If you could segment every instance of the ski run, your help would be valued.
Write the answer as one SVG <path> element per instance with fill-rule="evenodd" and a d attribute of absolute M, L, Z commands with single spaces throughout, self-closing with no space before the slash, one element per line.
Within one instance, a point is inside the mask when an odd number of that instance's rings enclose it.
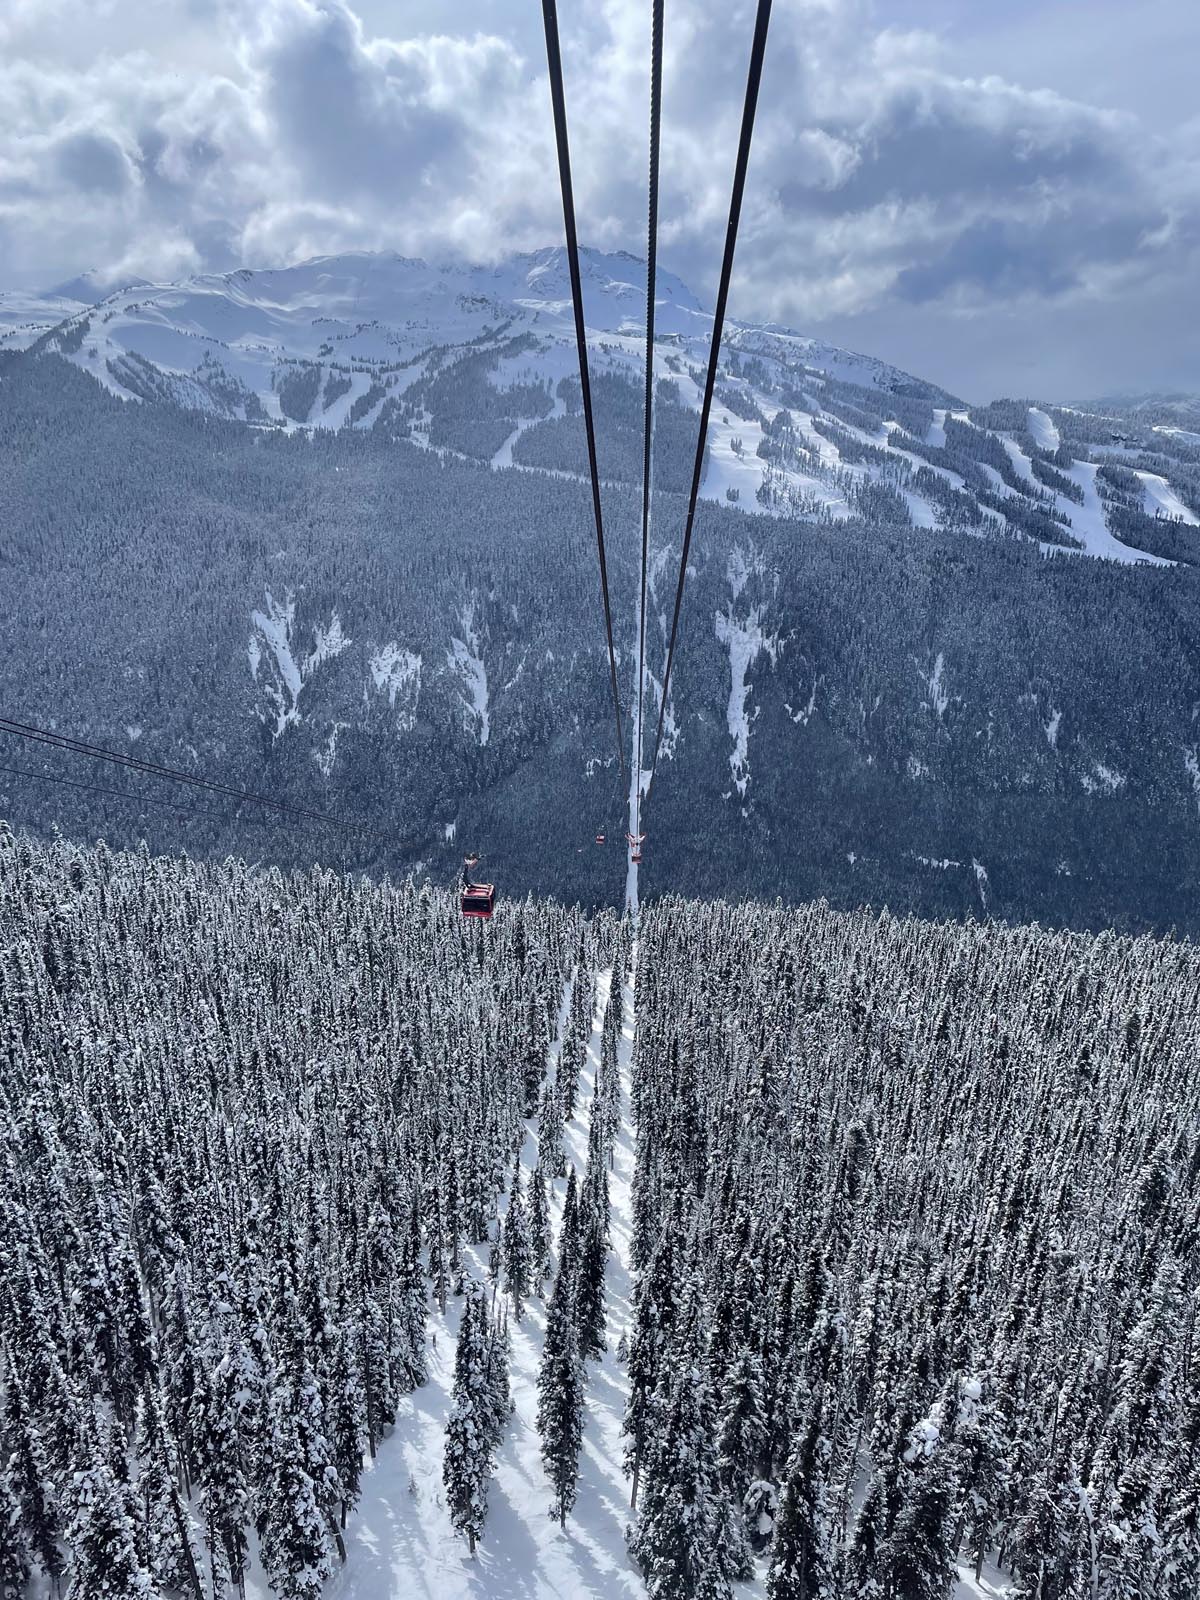
<path fill-rule="evenodd" d="M 611 1240 L 605 1284 L 605 1350 L 602 1361 L 586 1363 L 585 1421 L 577 1499 L 563 1530 L 552 1513 L 553 1491 L 543 1468 L 537 1425 L 537 1377 L 544 1339 L 548 1298 L 531 1297 L 519 1322 L 510 1314 L 512 1416 L 508 1421 L 488 1490 L 486 1526 L 474 1556 L 451 1525 L 443 1482 L 445 1431 L 452 1404 L 456 1343 L 464 1298 L 451 1296 L 444 1320 L 433 1304 L 428 1325 L 428 1382 L 402 1400 L 394 1431 L 364 1481 L 361 1502 L 345 1533 L 347 1561 L 326 1587 L 331 1600 L 461 1600 L 524 1600 L 528 1597 L 644 1596 L 643 1582 L 625 1546 L 630 1486 L 621 1469 L 626 1379 L 617 1352 L 629 1327 L 631 1285 L 628 1254 L 633 1151 L 629 1098 L 633 1029 L 633 975 L 623 987 L 623 1014 L 619 1046 L 620 1112 L 609 1179 Z M 593 1028 L 575 1099 L 576 1113 L 564 1130 L 564 1161 L 582 1179 L 586 1165 L 593 1103 L 600 1067 L 602 1026 L 613 979 L 612 968 L 596 972 Z M 464 1266 L 492 1300 L 487 1246 L 463 1246 Z M 537 1123 L 531 1120 L 520 1158 L 525 1191 L 538 1162 Z M 563 1176 L 551 1185 L 552 1236 L 558 1241 L 568 1180 Z M 569 987 L 550 1054 L 550 1068 L 557 1068 L 568 1013 Z M 247 1584 L 248 1600 L 272 1600 L 259 1567 Z M 503 1220 L 511 1187 L 498 1206 Z"/>
<path fill-rule="evenodd" d="M 631 1237 L 634 1134 L 630 1106 L 636 1015 L 635 995 L 637 943 L 624 984 L 618 1049 L 619 1113 L 608 1180 L 612 1237 L 605 1275 L 605 1350 L 601 1361 L 586 1363 L 583 1437 L 576 1501 L 564 1529 L 553 1514 L 553 1491 L 545 1475 L 537 1426 L 537 1379 L 545 1337 L 550 1283 L 559 1263 L 555 1247 L 544 1298 L 532 1298 L 518 1323 L 509 1313 L 511 1411 L 488 1490 L 485 1529 L 474 1554 L 452 1526 L 443 1480 L 446 1425 L 452 1409 L 456 1348 L 464 1301 L 461 1295 L 448 1298 L 444 1319 L 432 1304 L 428 1330 L 428 1381 L 402 1400 L 393 1431 L 364 1477 L 361 1500 L 345 1532 L 346 1560 L 326 1586 L 328 1600 L 605 1600 L 646 1596 L 645 1584 L 625 1544 L 630 1525 L 630 1481 L 621 1466 L 627 1442 L 621 1433 L 629 1386 L 623 1356 L 631 1330 Z M 576 1095 L 576 1115 L 563 1130 L 566 1170 L 584 1174 L 601 1057 L 603 1024 L 616 968 L 595 971 L 592 1029 Z M 989 1561 L 978 1581 L 966 1566 L 958 1567 L 955 1600 L 999 1600 L 1011 1590 Z M 463 1245 L 464 1265 L 495 1311 L 497 1291 L 489 1280 L 488 1247 Z M 539 1161 L 537 1121 L 531 1118 L 519 1161 L 525 1192 Z M 557 1072 L 572 989 L 567 985 L 547 1066 Z M 552 1233 L 558 1240 L 568 1179 L 559 1177 L 550 1188 Z M 246 1581 L 247 1600 L 273 1600 L 260 1566 L 253 1565 Z M 759 1562 L 754 1580 L 733 1585 L 736 1596 L 759 1600 L 765 1589 L 765 1563 Z M 499 1200 L 499 1226 L 506 1215 L 512 1186 Z M 636 866 L 629 874 L 636 906 Z"/>

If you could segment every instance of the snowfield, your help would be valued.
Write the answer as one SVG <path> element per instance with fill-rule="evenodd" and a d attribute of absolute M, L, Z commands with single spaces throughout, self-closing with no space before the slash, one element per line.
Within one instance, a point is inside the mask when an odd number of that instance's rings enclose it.
<path fill-rule="evenodd" d="M 435 265 L 394 255 L 349 252 L 272 270 L 203 275 L 177 284 L 131 284 L 88 306 L 64 297 L 0 296 L 0 347 L 21 348 L 39 338 L 125 401 L 168 401 L 282 431 L 374 427 L 383 417 L 393 436 L 444 455 L 455 442 L 430 443 L 435 417 L 412 391 L 459 362 L 495 351 L 494 365 L 480 369 L 484 382 L 502 393 L 525 381 L 548 385 L 554 419 L 566 414 L 559 382 L 577 377 L 574 329 L 564 251 L 548 248 L 487 266 Z M 969 497 L 989 485 L 983 530 L 1022 532 L 1020 514 L 1045 501 L 1045 493 L 1015 439 L 980 427 L 980 439 L 1001 440 L 1030 494 L 1016 499 L 991 462 L 981 458 L 971 487 L 944 462 L 925 460 L 892 440 L 901 425 L 868 404 L 869 417 L 836 386 L 852 384 L 859 393 L 923 396 L 931 420 L 913 424 L 925 446 L 962 462 L 947 445 L 946 421 L 971 422 L 970 413 L 940 391 L 883 362 L 778 327 L 731 323 L 726 326 L 718 388 L 710 418 L 702 497 L 752 513 L 839 522 L 857 516 L 860 489 L 884 488 L 896 515 L 919 529 L 961 525 L 961 507 L 919 491 L 907 478 L 924 470 Z M 582 251 L 588 348 L 595 375 L 614 374 L 641 388 L 644 264 L 625 254 Z M 699 412 L 712 318 L 677 276 L 658 271 L 655 377 L 675 383 L 683 403 Z M 1053 493 L 1089 557 L 1127 562 L 1157 560 L 1114 539 L 1082 462 L 1064 468 L 1085 490 L 1085 506 Z M 514 446 L 542 417 L 515 416 L 485 457 L 495 468 L 577 477 L 583 470 L 514 461 Z M 1165 477 L 1142 472 L 1147 511 L 1194 525 L 1197 519 Z M 1048 410 L 1027 408 L 1028 432 L 1042 451 L 1058 452 L 1063 436 Z M 767 435 L 785 409 L 802 452 L 773 452 Z M 1096 451 L 1121 456 L 1123 446 L 1096 444 Z M 869 452 L 838 448 L 843 435 Z M 867 515 L 882 516 L 877 492 Z M 730 407 L 734 389 L 747 405 Z M 1158 429 L 1183 440 L 1182 429 Z M 1011 516 L 996 507 L 1014 501 Z"/>
<path fill-rule="evenodd" d="M 40 337 L 70 317 L 80 314 L 84 308 L 80 301 L 61 295 L 41 296 L 20 291 L 0 290 L 0 350 L 18 351 L 26 349 Z"/>
<path fill-rule="evenodd" d="M 1151 516 L 1161 515 L 1189 526 L 1200 526 L 1200 518 L 1183 502 L 1167 480 L 1160 475 L 1147 471 L 1136 471 L 1135 476 L 1143 483 L 1145 510 Z"/>
<path fill-rule="evenodd" d="M 1052 452 L 1058 449 L 1061 441 L 1059 431 L 1052 418 L 1044 411 L 1036 407 L 1031 407 L 1028 412 L 1029 430 L 1039 447 Z"/>

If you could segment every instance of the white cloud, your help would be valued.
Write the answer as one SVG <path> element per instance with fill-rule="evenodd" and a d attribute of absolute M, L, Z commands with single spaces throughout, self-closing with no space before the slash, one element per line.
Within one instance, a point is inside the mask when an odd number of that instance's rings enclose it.
<path fill-rule="evenodd" d="M 27 286 L 46 285 L 89 266 L 154 277 L 356 247 L 485 258 L 558 239 L 561 226 L 542 42 L 536 12 L 479 0 L 441 11 L 430 33 L 425 6 L 363 0 L 361 17 L 340 0 L 162 0 L 148 13 L 128 0 L 9 0 L 0 28 L 0 277 Z M 1169 142 L 1149 135 L 1134 117 L 993 77 L 957 73 L 930 32 L 881 30 L 869 0 L 803 0 L 775 10 L 738 261 L 735 306 L 808 327 L 857 317 L 874 330 L 891 318 L 936 324 L 1021 308 L 1030 327 L 1068 305 L 1113 304 L 1157 282 L 1180 282 L 1194 265 L 1200 231 L 1200 130 L 1194 125 Z M 667 14 L 662 253 L 702 296 L 712 290 L 724 225 L 753 7 L 749 0 L 690 0 Z M 647 10 L 642 0 L 605 0 L 571 10 L 564 46 L 581 233 L 591 242 L 640 250 L 644 224 Z"/>

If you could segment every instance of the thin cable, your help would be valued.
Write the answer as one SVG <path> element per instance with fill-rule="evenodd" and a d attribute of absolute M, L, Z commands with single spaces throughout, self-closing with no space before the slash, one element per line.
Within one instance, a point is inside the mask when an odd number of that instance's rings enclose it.
<path fill-rule="evenodd" d="M 228 821 L 220 813 L 203 808 L 186 806 L 160 797 L 126 791 L 69 779 L 63 776 L 37 772 L 29 769 L 0 764 L 0 772 L 42 782 L 61 785 L 79 790 L 84 790 L 140 804 L 158 805 L 185 815 L 200 817 L 221 821 Z"/>
<path fill-rule="evenodd" d="M 771 0 L 758 0 L 744 107 L 710 351 L 673 614 L 646 804 L 653 791 L 664 725 L 693 525 L 703 468 L 706 441 L 751 144 L 771 10 Z"/>
<path fill-rule="evenodd" d="M 598 469 L 583 304 L 561 56 L 555 0 L 543 0 L 543 13 L 567 250 L 590 471 L 611 684 L 621 776 L 625 776 L 623 731 L 616 666 Z"/>
<path fill-rule="evenodd" d="M 634 790 L 633 834 L 640 835 L 641 791 L 642 784 L 646 619 L 652 465 L 655 313 L 663 34 L 663 0 L 652 0 L 650 127 L 648 211 L 647 286 L 644 429 L 637 706 L 637 769 Z"/>
<path fill-rule="evenodd" d="M 363 825 L 305 808 L 295 807 L 268 797 L 242 790 L 186 772 L 91 744 L 50 730 L 0 717 L 0 731 L 59 749 L 128 768 L 152 776 L 166 778 L 243 801 L 263 805 L 298 819 L 343 828 L 359 828 Z"/>
<path fill-rule="evenodd" d="M 269 797 L 242 790 L 153 762 L 149 762 L 32 725 L 0 716 L 0 732 L 119 766 L 151 776 L 165 778 L 236 799 L 241 802 L 263 805 L 295 819 L 340 829 L 358 831 L 367 836 L 394 841 L 393 836 L 371 829 L 360 823 L 300 807 L 295 807 Z"/>

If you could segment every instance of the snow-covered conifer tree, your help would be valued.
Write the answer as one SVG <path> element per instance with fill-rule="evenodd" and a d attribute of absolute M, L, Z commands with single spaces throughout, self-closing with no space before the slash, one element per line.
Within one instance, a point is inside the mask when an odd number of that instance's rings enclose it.
<path fill-rule="evenodd" d="M 483 1530 L 487 1512 L 487 1486 L 490 1475 L 495 1433 L 495 1417 L 488 1379 L 488 1336 L 482 1290 L 472 1281 L 466 1287 L 457 1343 L 452 1406 L 446 1427 L 443 1469 L 443 1480 L 451 1522 L 456 1531 L 466 1536 L 472 1555 Z"/>

